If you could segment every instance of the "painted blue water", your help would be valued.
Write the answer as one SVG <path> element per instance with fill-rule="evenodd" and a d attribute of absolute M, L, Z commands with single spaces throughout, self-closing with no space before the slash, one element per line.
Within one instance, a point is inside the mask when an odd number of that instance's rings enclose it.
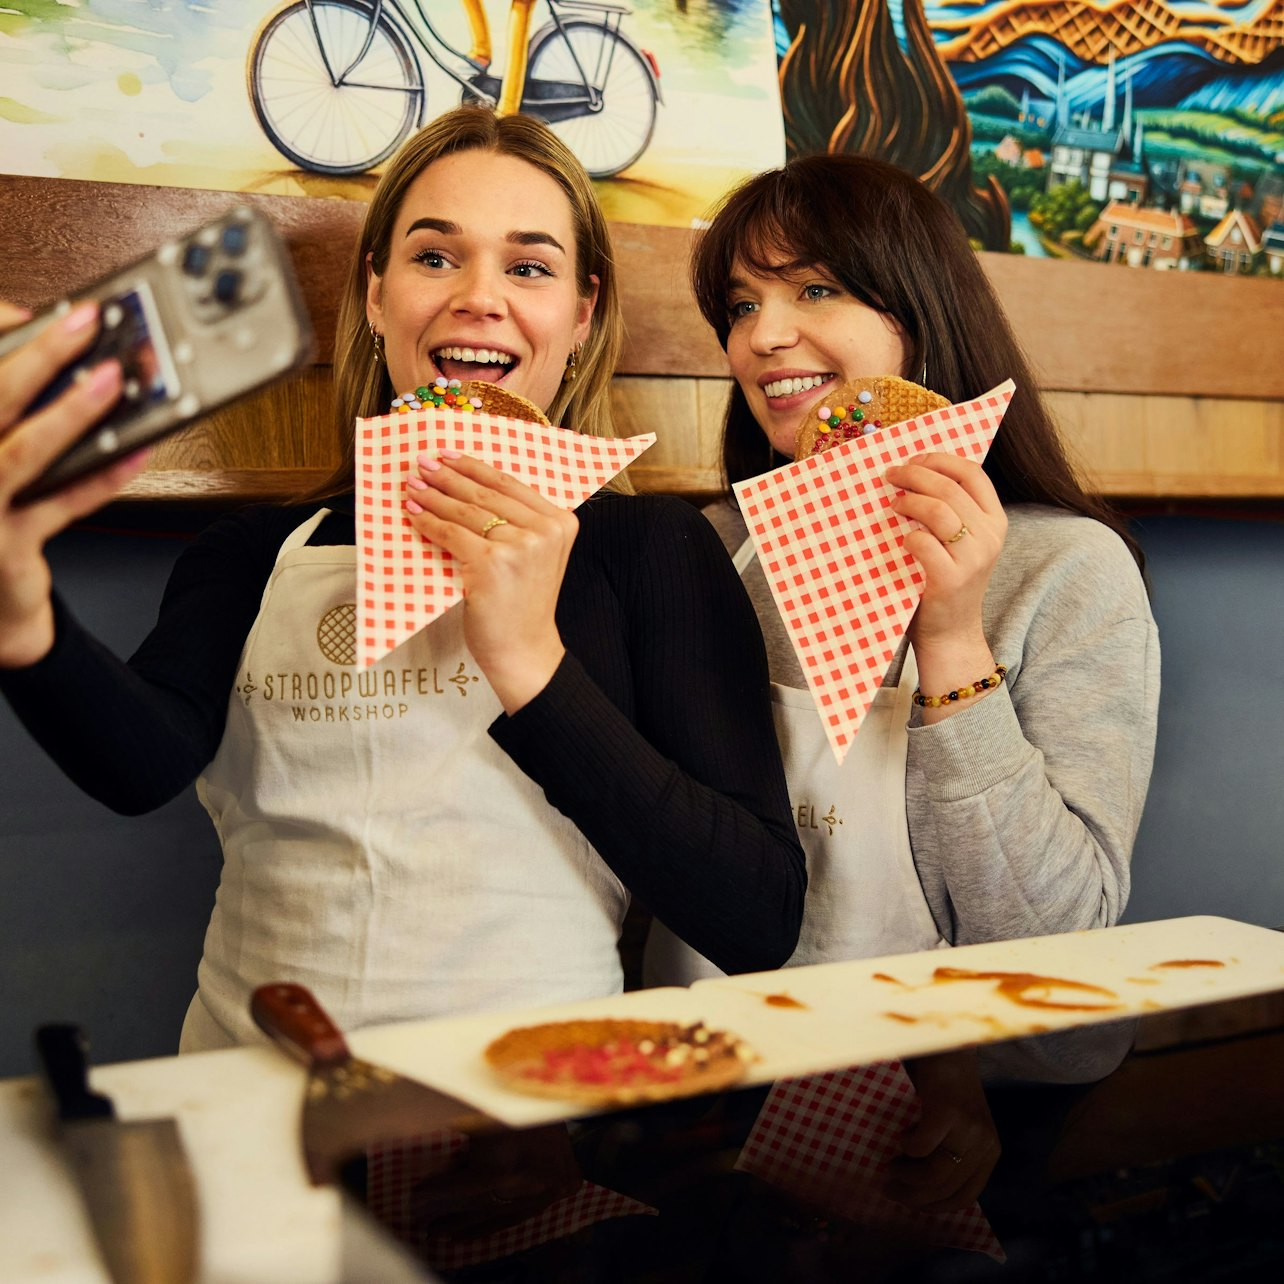
<path fill-rule="evenodd" d="M 1050 257 L 1040 242 L 1036 232 L 1031 225 L 1026 211 L 1013 211 L 1011 217 L 1011 240 L 1023 246 L 1027 257 Z"/>

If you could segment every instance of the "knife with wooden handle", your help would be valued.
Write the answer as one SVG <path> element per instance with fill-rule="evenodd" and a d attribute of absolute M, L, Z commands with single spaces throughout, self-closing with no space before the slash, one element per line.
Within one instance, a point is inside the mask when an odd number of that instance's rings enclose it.
<path fill-rule="evenodd" d="M 354 1057 L 340 1031 L 306 987 L 291 983 L 273 983 L 254 990 L 250 1012 L 260 1028 L 310 1069 L 302 1113 L 303 1156 L 313 1185 L 333 1183 L 342 1165 L 374 1143 L 413 1139 L 438 1130 L 469 1132 L 502 1128 L 507 1126 L 459 1098 Z"/>
<path fill-rule="evenodd" d="M 40 1027 L 34 1036 L 39 1060 L 56 1100 L 61 1132 L 107 1270 L 115 1284 L 190 1284 L 196 1275 L 198 1254 L 198 1217 L 194 1183 L 174 1118 L 120 1121 L 109 1098 L 91 1091 L 87 1083 L 87 1038 L 75 1025 L 53 1024 Z"/>

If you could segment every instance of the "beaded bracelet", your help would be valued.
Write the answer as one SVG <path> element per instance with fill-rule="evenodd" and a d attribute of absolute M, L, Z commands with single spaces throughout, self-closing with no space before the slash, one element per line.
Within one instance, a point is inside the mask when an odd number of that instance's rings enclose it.
<path fill-rule="evenodd" d="M 912 699 L 916 707 L 937 708 L 959 700 L 971 697 L 982 691 L 995 688 L 1004 681 L 1007 671 L 1006 666 L 999 664 L 991 675 L 940 696 L 923 696 L 920 689 L 915 690 Z"/>

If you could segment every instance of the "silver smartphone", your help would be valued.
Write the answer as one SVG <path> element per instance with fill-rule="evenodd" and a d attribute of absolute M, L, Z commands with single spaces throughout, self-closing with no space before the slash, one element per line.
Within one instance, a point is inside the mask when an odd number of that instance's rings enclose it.
<path fill-rule="evenodd" d="M 104 360 L 115 357 L 123 368 L 123 392 L 117 404 L 16 497 L 19 504 L 44 496 L 155 441 L 192 420 L 309 363 L 314 353 L 313 331 L 286 247 L 268 218 L 249 206 L 239 205 L 180 239 L 168 242 L 147 257 L 94 283 L 0 338 L 0 357 L 79 302 L 96 299 L 100 305 L 100 330 L 92 347 L 56 376 L 26 409 L 30 415 Z"/>

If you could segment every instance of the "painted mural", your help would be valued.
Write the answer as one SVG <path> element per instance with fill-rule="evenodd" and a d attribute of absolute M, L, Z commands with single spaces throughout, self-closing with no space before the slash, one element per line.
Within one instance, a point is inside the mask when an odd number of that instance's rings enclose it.
<path fill-rule="evenodd" d="M 173 0 L 7 0 L 0 10 L 0 169 L 13 173 L 290 194 L 360 197 L 371 190 L 384 160 L 417 124 L 463 100 L 492 101 L 545 115 L 593 173 L 610 218 L 690 225 L 736 180 L 804 150 L 847 149 L 878 153 L 918 174 L 955 207 L 977 247 L 1039 256 L 1080 257 L 1146 268 L 1284 274 L 1284 0 L 679 0 L 633 0 L 630 6 L 577 0 Z"/>
<path fill-rule="evenodd" d="M 770 0 L 635 0 L 628 6 L 579 0 L 226 0 L 6 0 L 0 8 L 0 169 L 10 173 L 297 195 L 361 197 L 372 189 L 384 161 L 417 125 L 464 100 L 490 101 L 545 116 L 594 175 L 610 218 L 688 226 L 728 185 L 784 158 Z"/>
<path fill-rule="evenodd" d="M 850 7 L 775 0 L 783 115 L 789 152 L 852 149 L 878 153 L 918 174 L 956 208 L 977 247 L 1042 256 L 1083 258 L 1152 269 L 1284 275 L 1284 0 L 870 0 Z"/>

